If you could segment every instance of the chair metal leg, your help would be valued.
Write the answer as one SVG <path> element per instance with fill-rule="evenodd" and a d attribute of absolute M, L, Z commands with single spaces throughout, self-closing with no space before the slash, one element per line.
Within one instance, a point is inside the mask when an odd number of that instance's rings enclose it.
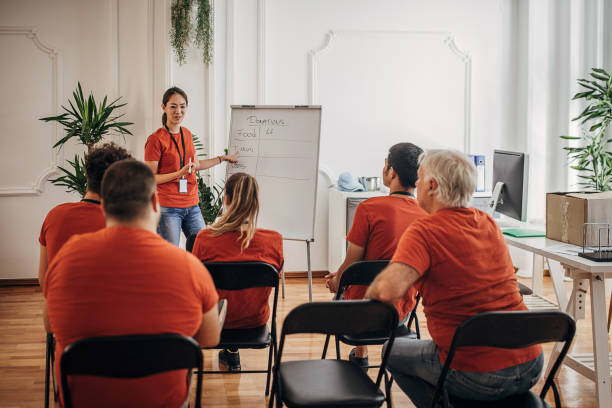
<path fill-rule="evenodd" d="M 325 359 L 326 357 L 327 352 L 331 335 L 327 334 L 326 337 L 323 350 L 321 359 Z"/>
<path fill-rule="evenodd" d="M 50 357 L 52 345 L 50 341 L 50 336 L 52 342 L 52 334 L 47 332 L 46 341 L 46 351 L 45 374 L 45 387 L 44 404 L 45 408 L 49 408 L 50 381 L 50 375 L 51 355 Z"/>
<path fill-rule="evenodd" d="M 335 335 L 336 353 L 337 360 L 341 360 L 340 346 L 340 342 L 338 337 L 336 336 Z"/>
<path fill-rule="evenodd" d="M 269 394 L 270 383 L 271 371 L 273 355 L 274 346 L 271 344 L 269 348 L 268 365 L 267 370 L 266 383 L 265 396 L 268 396 Z"/>

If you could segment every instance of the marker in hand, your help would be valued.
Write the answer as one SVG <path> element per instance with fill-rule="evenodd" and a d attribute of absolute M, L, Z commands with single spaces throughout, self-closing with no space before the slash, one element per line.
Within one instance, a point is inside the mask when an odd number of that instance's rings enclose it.
<path fill-rule="evenodd" d="M 189 174 L 193 173 L 192 172 L 192 160 L 190 156 L 189 161 Z"/>

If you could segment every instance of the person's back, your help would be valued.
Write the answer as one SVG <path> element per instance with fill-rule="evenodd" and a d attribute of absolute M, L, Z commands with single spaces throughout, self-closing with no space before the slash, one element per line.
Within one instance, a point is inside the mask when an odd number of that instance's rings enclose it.
<path fill-rule="evenodd" d="M 356 210 L 353 225 L 347 237 L 347 241 L 365 249 L 363 260 L 390 260 L 396 249 L 403 232 L 415 221 L 428 215 L 418 204 L 412 195 L 401 195 L 393 194 L 388 196 L 370 198 L 360 203 Z M 400 321 L 406 318 L 414 307 L 418 291 L 416 287 L 412 287 L 407 294 L 398 301 L 395 305 L 399 315 Z M 344 299 L 363 299 L 368 286 L 360 285 L 351 285 L 344 292 Z"/>
<path fill-rule="evenodd" d="M 91 150 L 86 157 L 87 192 L 80 202 L 60 204 L 49 211 L 43 223 L 39 237 L 40 248 L 39 283 L 43 284 L 46 269 L 65 242 L 73 235 L 96 231 L 105 227 L 106 221 L 100 203 L 100 187 L 104 173 L 111 164 L 117 161 L 126 159 L 131 157 L 127 151 L 113 143 L 107 143 Z"/>
<path fill-rule="evenodd" d="M 475 208 L 450 208 L 441 210 L 414 223 L 406 232 L 393 260 L 410 260 L 410 265 L 418 271 L 425 271 L 420 278 L 420 290 L 429 333 L 439 348 L 441 359 L 445 359 L 457 326 L 470 317 L 486 311 L 505 310 L 527 310 L 519 292 L 513 266 L 501 231 L 494 220 L 487 214 Z M 538 345 L 529 350 L 505 350 L 486 348 L 460 349 L 453 361 L 453 368 L 469 371 L 485 372 L 515 365 L 536 357 L 541 351 Z M 427 256 L 419 257 L 425 251 L 429 251 Z"/>
<path fill-rule="evenodd" d="M 194 244 L 193 253 L 200 259 L 206 262 L 224 262 L 261 261 L 269 263 L 276 267 L 280 273 L 283 266 L 282 237 L 278 232 L 256 228 L 259 205 L 258 184 L 255 178 L 245 173 L 234 173 L 226 182 L 224 189 L 224 202 L 225 210 L 221 217 L 207 229 L 199 233 Z M 227 312 L 223 329 L 250 328 L 260 327 L 266 324 L 270 314 L 268 299 L 271 292 L 271 288 L 250 288 L 238 291 L 219 291 L 220 297 L 227 299 Z M 238 348 L 230 348 L 219 351 L 219 362 L 224 365 L 231 371 L 239 371 L 241 367 Z"/>
<path fill-rule="evenodd" d="M 131 160 L 117 163 L 110 167 L 103 183 L 102 193 L 108 226 L 96 232 L 74 236 L 64 245 L 50 265 L 45 278 L 44 290 L 50 325 L 56 337 L 56 373 L 59 377 L 59 363 L 62 351 L 70 343 L 87 337 L 138 334 L 176 333 L 194 337 L 204 346 L 216 345 L 219 334 L 215 308 L 218 298 L 211 277 L 197 258 L 167 242 L 154 232 L 159 216 L 159 206 L 156 200 L 154 176 L 145 164 Z M 115 406 L 180 407 L 188 397 L 187 370 L 178 370 L 137 379 L 113 379 L 85 376 L 76 376 L 70 379 L 71 395 L 75 406 L 102 407 Z"/>
<path fill-rule="evenodd" d="M 225 232 L 217 237 L 211 230 L 203 230 L 199 233 L 193 248 L 193 254 L 204 262 L 232 262 L 255 261 L 265 262 L 270 264 L 280 271 L 283 266 L 282 237 L 278 232 L 265 229 L 257 229 L 247 248 L 241 251 L 240 233 L 236 231 Z M 225 329 L 258 327 L 267 323 L 270 313 L 268 299 L 272 288 L 250 288 L 237 291 L 218 290 L 219 297 L 227 300 L 227 312 L 224 324 Z"/>

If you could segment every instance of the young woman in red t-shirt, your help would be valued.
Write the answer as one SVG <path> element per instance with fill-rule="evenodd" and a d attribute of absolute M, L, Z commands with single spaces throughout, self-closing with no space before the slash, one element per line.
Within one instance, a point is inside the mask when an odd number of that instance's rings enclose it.
<path fill-rule="evenodd" d="M 283 266 L 282 237 L 278 232 L 256 228 L 257 217 L 259 212 L 258 185 L 254 177 L 244 173 L 236 173 L 226 181 L 224 200 L 225 212 L 218 221 L 199 233 L 194 244 L 193 254 L 205 262 L 223 262 L 262 261 L 273 265 L 280 272 Z M 228 303 L 224 329 L 251 328 L 266 325 L 269 318 L 270 312 L 268 301 L 271 288 L 251 288 L 238 291 L 230 291 L 218 290 L 219 297 L 227 299 Z M 240 370 L 240 360 L 238 349 L 224 350 L 219 352 L 219 362 L 227 366 L 230 371 Z"/>
<path fill-rule="evenodd" d="M 190 131 L 186 128 L 180 126 L 187 111 L 188 101 L 186 93 L 178 87 L 171 87 L 164 93 L 161 106 L 163 111 L 162 120 L 163 126 L 149 136 L 145 145 L 145 162 L 151 169 L 155 175 L 157 186 L 157 191 L 161 209 L 161 215 L 158 230 L 162 237 L 178 247 L 181 228 L 187 237 L 205 228 L 205 224 L 198 204 L 199 200 L 197 183 L 195 172 L 201 170 L 207 169 L 226 161 L 233 163 L 237 163 L 237 155 L 224 155 L 200 161 L 197 156 Z"/>

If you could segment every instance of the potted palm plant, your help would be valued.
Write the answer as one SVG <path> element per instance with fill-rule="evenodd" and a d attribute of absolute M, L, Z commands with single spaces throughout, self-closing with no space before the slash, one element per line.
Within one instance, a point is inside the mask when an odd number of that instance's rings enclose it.
<path fill-rule="evenodd" d="M 72 138 L 77 138 L 81 144 L 86 146 L 88 152 L 107 135 L 113 132 L 123 135 L 132 133 L 125 127 L 134 124 L 130 122 L 119 121 L 123 114 L 113 116 L 113 112 L 127 104 L 118 104 L 120 97 L 109 103 L 106 95 L 101 103 L 97 103 L 91 92 L 86 100 L 84 96 L 80 82 L 73 93 L 74 103 L 68 100 L 70 107 L 62 106 L 64 113 L 57 116 L 39 118 L 46 122 L 56 122 L 62 125 L 66 134 L 53 147 L 59 149 Z M 75 154 L 73 161 L 67 160 L 70 168 L 59 167 L 62 175 L 49 181 L 56 185 L 66 187 L 66 192 L 75 191 L 83 196 L 86 191 L 85 161 L 83 155 Z"/>
<path fill-rule="evenodd" d="M 597 191 L 607 191 L 612 189 L 612 153 L 608 149 L 608 145 L 612 140 L 607 137 L 607 131 L 612 119 L 612 76 L 603 69 L 593 67 L 589 78 L 577 80 L 583 90 L 574 95 L 573 100 L 583 99 L 587 101 L 587 107 L 572 121 L 579 121 L 583 127 L 581 136 L 560 136 L 564 139 L 581 141 L 581 146 L 573 147 L 563 147 L 567 152 L 572 169 L 579 171 L 578 175 L 583 181 L 578 185 Z"/>
<path fill-rule="evenodd" d="M 223 187 L 218 185 L 210 187 L 205 183 L 199 172 L 196 172 L 198 187 L 199 201 L 199 205 L 201 212 L 206 224 L 208 225 L 212 224 L 221 213 L 222 207 Z M 204 148 L 198 137 L 192 134 L 194 146 L 199 158 L 206 156 L 203 152 Z"/>

